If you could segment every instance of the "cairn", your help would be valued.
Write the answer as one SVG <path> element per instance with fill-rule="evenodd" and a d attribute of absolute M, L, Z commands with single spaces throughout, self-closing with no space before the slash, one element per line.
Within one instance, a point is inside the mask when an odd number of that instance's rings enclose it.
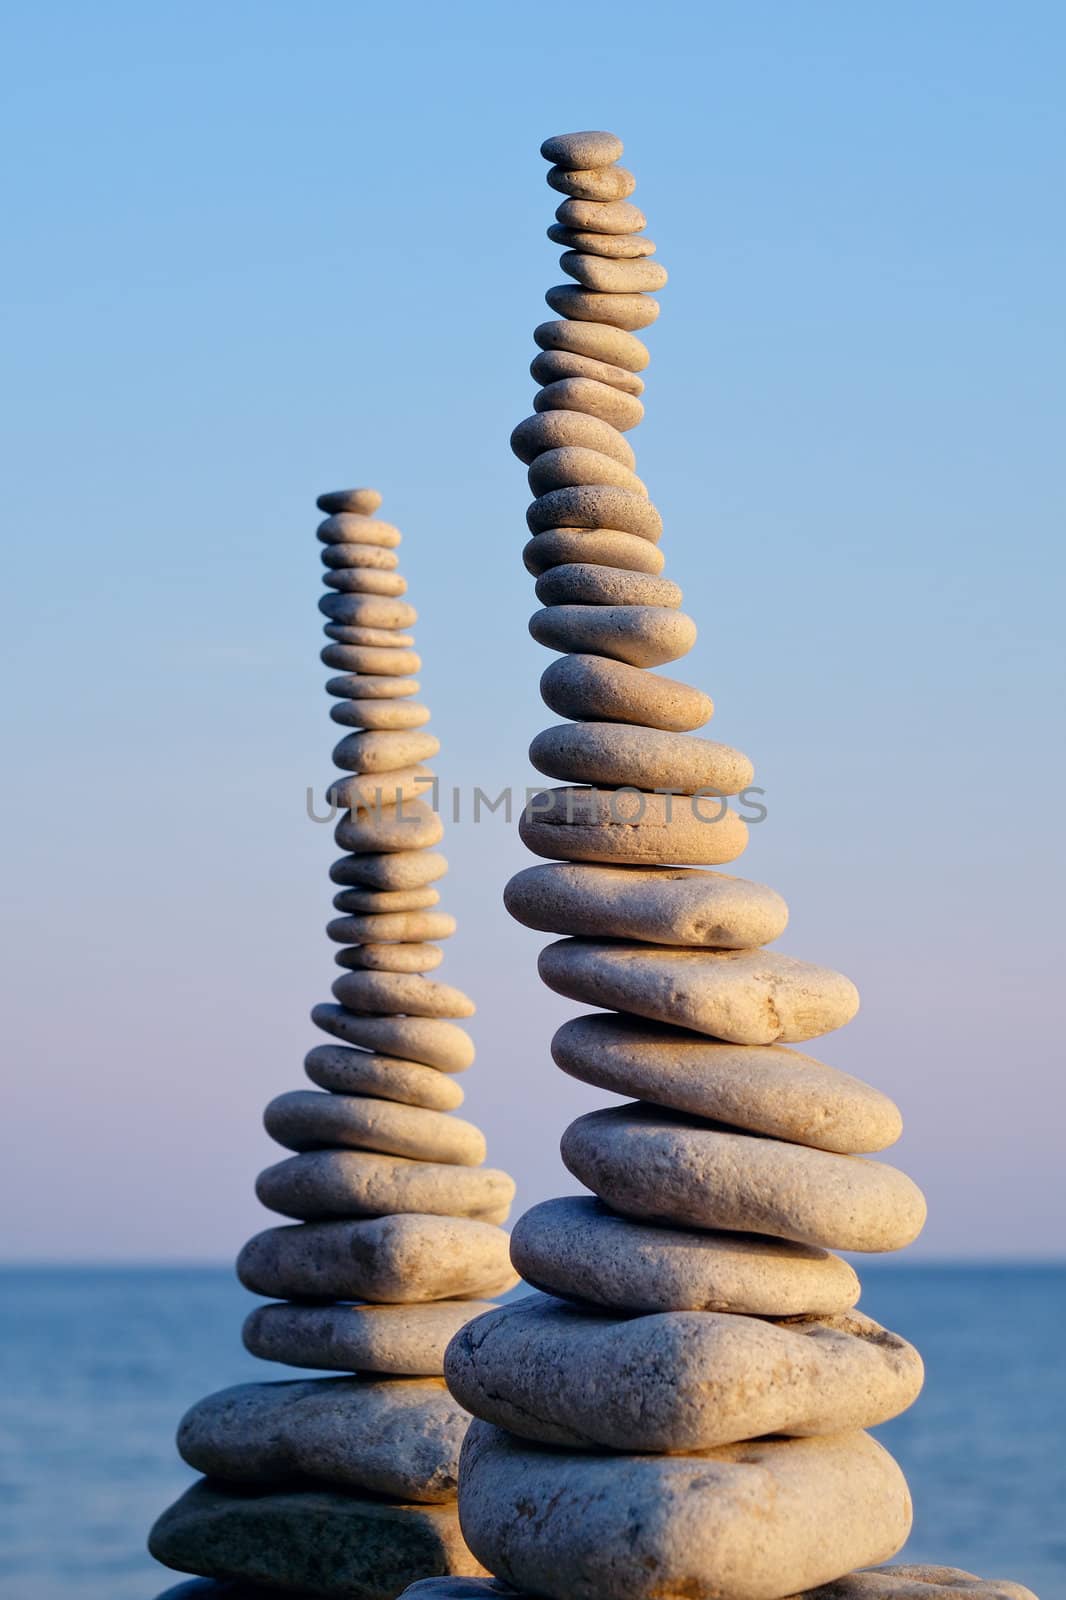
<path fill-rule="evenodd" d="M 663 523 L 639 477 L 626 434 L 641 418 L 646 347 L 636 336 L 659 312 L 649 293 L 665 284 L 615 136 L 587 132 L 547 140 L 548 183 L 565 197 L 549 230 L 571 282 L 546 294 L 558 318 L 535 329 L 535 411 L 511 435 L 533 492 L 525 557 L 542 607 L 529 621 L 533 637 L 559 654 L 541 678 L 543 700 L 563 721 L 532 740 L 531 762 L 556 783 L 522 818 L 522 839 L 545 863 L 521 871 L 505 889 L 507 909 L 525 926 L 563 936 L 541 952 L 539 974 L 557 994 L 603 1009 L 565 1023 L 551 1044 L 559 1068 L 631 1102 L 581 1116 L 562 1136 L 563 1160 L 592 1197 L 551 1199 L 523 1215 L 512 1233 L 512 1262 L 540 1292 L 470 1321 L 450 1343 L 444 1370 L 452 1393 L 476 1418 L 461 1452 L 460 1518 L 470 1549 L 503 1583 L 441 1581 L 415 1586 L 425 1600 L 479 1600 L 517 1590 L 558 1600 L 773 1600 L 816 1593 L 824 1600 L 1033 1600 L 1023 1588 L 929 1567 L 853 1572 L 890 1559 L 908 1538 L 912 1507 L 901 1469 L 866 1430 L 908 1408 L 922 1387 L 922 1362 L 911 1345 L 855 1310 L 860 1281 L 837 1251 L 886 1252 L 908 1245 L 924 1225 L 925 1200 L 905 1174 L 868 1156 L 893 1144 L 902 1129 L 898 1108 L 879 1090 L 792 1048 L 848 1023 L 859 1003 L 848 978 L 766 948 L 784 932 L 788 908 L 771 888 L 714 870 L 742 854 L 748 829 L 724 798 L 740 795 L 753 777 L 746 755 L 698 735 L 714 710 L 705 693 L 650 670 L 683 657 L 696 636 L 658 547 Z"/>
<path fill-rule="evenodd" d="M 505 1172 L 484 1168 L 485 1140 L 478 1128 L 452 1114 L 465 1098 L 454 1077 L 472 1064 L 475 1047 L 458 1019 L 475 1011 L 465 993 L 425 975 L 437 967 L 456 921 L 437 907 L 447 862 L 436 850 L 444 828 L 425 795 L 439 741 L 424 728 L 431 713 L 416 701 L 420 663 L 407 629 L 417 620 L 398 567 L 399 530 L 375 518 L 381 495 L 361 488 L 321 496 L 326 648 L 333 721 L 347 731 L 335 750 L 330 800 L 343 812 L 334 836 L 345 853 L 330 869 L 338 915 L 326 928 L 342 971 L 332 986 L 336 1003 L 315 1006 L 311 1018 L 331 1040 L 310 1050 L 304 1065 L 313 1087 L 281 1094 L 265 1108 L 266 1131 L 291 1154 L 259 1175 L 257 1193 L 264 1206 L 292 1221 L 259 1234 L 242 1249 L 236 1269 L 245 1288 L 272 1301 L 251 1311 L 242 1330 L 246 1349 L 262 1359 L 346 1376 L 239 1385 L 199 1401 L 179 1424 L 178 1449 L 187 1463 L 205 1476 L 158 1520 L 149 1547 L 165 1565 L 220 1581 L 181 1587 L 175 1594 L 235 1596 L 269 1593 L 390 1600 L 417 1577 L 483 1572 L 462 1541 L 455 1504 L 459 1450 L 470 1419 L 443 1385 L 443 1355 L 450 1337 L 516 1281 L 503 1228 L 515 1187 Z"/>

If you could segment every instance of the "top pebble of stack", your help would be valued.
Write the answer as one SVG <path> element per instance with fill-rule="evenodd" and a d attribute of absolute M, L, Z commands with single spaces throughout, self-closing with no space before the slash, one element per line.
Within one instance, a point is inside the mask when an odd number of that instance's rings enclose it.
<path fill-rule="evenodd" d="M 607 166 L 619 160 L 623 152 L 623 143 L 617 136 L 609 132 L 592 130 L 552 136 L 541 144 L 540 153 L 547 160 L 558 166 L 571 170 L 589 169 Z"/>

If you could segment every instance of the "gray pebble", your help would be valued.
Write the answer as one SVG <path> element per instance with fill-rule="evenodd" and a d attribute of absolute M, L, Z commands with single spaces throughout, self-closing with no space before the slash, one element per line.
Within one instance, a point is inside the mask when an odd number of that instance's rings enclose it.
<path fill-rule="evenodd" d="M 529 621 L 530 635 L 545 647 L 558 651 L 596 654 L 641 668 L 654 667 L 679 659 L 691 650 L 696 638 L 696 625 L 689 616 L 675 609 L 649 606 L 551 605 L 533 614 Z"/>
<path fill-rule="evenodd" d="M 691 794 L 707 789 L 719 795 L 738 795 L 748 787 L 755 773 L 749 757 L 726 745 L 692 736 L 614 722 L 566 723 L 541 731 L 530 744 L 529 757 L 538 772 L 567 783 L 586 783 L 603 788 L 637 787 L 669 790 Z"/>
<path fill-rule="evenodd" d="M 365 515 L 343 512 L 327 517 L 317 528 L 317 538 L 325 544 L 357 544 L 383 547 L 390 549 L 396 548 L 402 541 L 402 534 L 395 526 Z"/>
<path fill-rule="evenodd" d="M 507 1219 L 515 1185 L 506 1173 L 490 1168 L 461 1166 L 358 1151 L 332 1149 L 310 1151 L 287 1158 L 258 1174 L 255 1193 L 265 1207 L 288 1217 L 309 1221 L 403 1213 L 463 1216 L 498 1224 Z"/>
<path fill-rule="evenodd" d="M 518 458 L 528 465 L 540 454 L 563 447 L 587 448 L 609 456 L 631 471 L 635 465 L 635 456 L 632 447 L 619 431 L 597 417 L 575 410 L 566 409 L 536 413 L 516 425 L 510 437 L 511 449 Z"/>
<path fill-rule="evenodd" d="M 407 581 L 397 572 L 358 566 L 329 571 L 325 574 L 324 581 L 327 586 L 342 593 L 355 593 L 378 596 L 401 597 L 407 590 Z"/>
<path fill-rule="evenodd" d="M 537 576 L 561 565 L 584 564 L 655 575 L 661 572 L 665 564 L 665 556 L 658 547 L 634 535 L 615 530 L 560 528 L 546 531 L 533 537 L 523 549 L 523 561 L 528 571 Z"/>
<path fill-rule="evenodd" d="M 421 669 L 421 657 L 413 650 L 402 648 L 374 647 L 335 643 L 326 646 L 321 653 L 323 664 L 341 672 L 384 677 L 410 677 Z M 361 686 L 360 693 L 366 694 L 366 686 Z"/>
<path fill-rule="evenodd" d="M 697 688 L 621 663 L 590 654 L 572 654 L 550 664 L 540 679 L 541 695 L 548 707 L 559 715 L 576 719 L 616 721 L 680 732 L 697 730 L 711 719 L 714 708 L 711 699 Z"/>
<path fill-rule="evenodd" d="M 560 257 L 560 265 L 563 271 L 588 290 L 613 294 L 627 294 L 655 292 L 664 287 L 669 278 L 666 270 L 659 264 L 648 259 L 625 260 L 612 260 L 598 255 L 569 250 Z"/>
<path fill-rule="evenodd" d="M 447 873 L 448 863 L 444 856 L 419 845 L 405 846 L 386 853 L 363 852 L 346 856 L 332 863 L 329 874 L 332 882 L 388 891 L 414 889 L 439 880 Z M 349 825 L 346 821 L 339 825 L 334 837 L 344 827 L 346 837 Z"/>
<path fill-rule="evenodd" d="M 421 1064 L 335 1045 L 320 1045 L 309 1051 L 304 1061 L 304 1068 L 309 1078 L 321 1088 L 340 1094 L 366 1094 L 392 1101 L 439 1111 L 451 1111 L 461 1105 L 465 1097 L 462 1088 L 449 1077 L 435 1069 Z"/>
<path fill-rule="evenodd" d="M 300 1152 L 338 1147 L 380 1152 L 430 1162 L 445 1162 L 465 1166 L 480 1166 L 487 1154 L 485 1137 L 475 1125 L 449 1114 L 377 1098 L 312 1090 L 294 1090 L 273 1098 L 264 1110 L 264 1127 L 271 1138 L 289 1150 Z"/>
<path fill-rule="evenodd" d="M 542 142 L 540 152 L 544 159 L 568 170 L 592 169 L 607 166 L 617 161 L 623 153 L 622 141 L 611 133 L 599 130 L 590 130 L 552 136 Z"/>
<path fill-rule="evenodd" d="M 407 912 L 427 909 L 440 903 L 440 892 L 431 887 L 416 887 L 409 890 L 379 891 L 356 888 L 350 888 L 339 891 L 333 898 L 333 904 L 336 909 L 349 914 L 376 915 L 395 912 Z"/>
<path fill-rule="evenodd" d="M 589 357 L 636 372 L 643 371 L 649 364 L 650 354 L 643 342 L 622 329 L 597 322 L 576 322 L 560 319 L 539 324 L 533 331 L 534 342 L 543 350 L 558 349 Z"/>
<path fill-rule="evenodd" d="M 330 708 L 331 719 L 342 725 L 367 729 L 384 730 L 395 730 L 421 727 L 430 720 L 430 711 L 424 706 L 403 700 L 393 701 L 373 699 L 351 699 L 339 701 Z"/>
<path fill-rule="evenodd" d="M 566 284 L 552 287 L 546 292 L 545 301 L 561 317 L 598 324 L 604 324 L 630 332 L 650 326 L 658 317 L 660 310 L 659 302 L 647 295 L 618 293 L 600 294 L 574 285 Z"/>
<path fill-rule="evenodd" d="M 623 200 L 602 203 L 577 199 L 567 199 L 558 206 L 555 213 L 556 221 L 561 225 L 583 231 L 605 234 L 627 234 L 640 232 L 646 227 L 646 218 L 641 210 L 629 201 Z"/>
<path fill-rule="evenodd" d="M 276 1304 L 258 1307 L 246 1318 L 242 1332 L 245 1349 L 259 1358 L 323 1371 L 373 1372 L 395 1376 L 441 1376 L 446 1344 L 471 1319 L 493 1309 L 492 1302 L 481 1300 L 451 1300 L 413 1306 L 372 1306 L 352 1305 L 306 1306 Z"/>
<path fill-rule="evenodd" d="M 627 431 L 640 423 L 644 415 L 644 407 L 639 399 L 611 385 L 587 377 L 571 377 L 557 380 L 540 389 L 533 399 L 535 412 L 573 410 L 597 417 L 622 432 Z"/>
<path fill-rule="evenodd" d="M 634 396 L 640 396 L 646 387 L 638 375 L 620 366 L 564 350 L 550 349 L 538 353 L 530 365 L 531 376 L 540 384 L 547 385 L 561 378 L 578 377 L 590 378 L 608 384 Z"/>
<path fill-rule="evenodd" d="M 326 682 L 326 692 L 330 695 L 349 700 L 388 700 L 407 697 L 418 692 L 421 685 L 413 678 L 355 673 L 332 678 Z"/>
<path fill-rule="evenodd" d="M 662 518 L 653 505 L 642 496 L 608 485 L 570 486 L 552 491 L 538 498 L 527 508 L 526 520 L 531 533 L 537 533 L 559 526 L 603 528 L 632 533 L 657 543 L 662 533 Z M 368 666 L 366 670 L 377 671 L 378 667 Z"/>
<path fill-rule="evenodd" d="M 346 569 L 359 568 L 386 571 L 393 571 L 399 566 L 399 558 L 394 549 L 357 543 L 325 545 L 320 553 L 323 564 L 332 569 Z"/>
<path fill-rule="evenodd" d="M 401 806 L 382 806 L 372 812 L 364 812 L 341 819 L 334 831 L 335 842 L 343 849 L 355 854 L 420 852 L 438 843 L 443 836 L 443 824 L 438 814 L 424 801 L 417 798 L 405 801 Z M 381 887 L 409 887 L 412 883 L 388 882 L 384 871 L 381 875 Z"/>
<path fill-rule="evenodd" d="M 742 818 L 718 800 L 585 788 L 563 787 L 544 790 L 520 814 L 519 835 L 533 853 L 547 859 L 649 866 L 660 865 L 719 866 L 736 859 L 746 847 L 749 832 Z M 541 970 L 546 982 L 564 992 L 555 981 L 549 981 L 546 968 Z M 614 1005 L 596 998 L 588 1003 Z M 572 994 L 571 998 L 586 999 L 585 994 Z"/>
<path fill-rule="evenodd" d="M 643 234 L 608 234 L 588 232 L 554 223 L 547 230 L 547 235 L 551 241 L 567 249 L 577 250 L 585 254 L 597 254 L 609 259 L 636 259 L 649 257 L 655 253 L 656 247 L 653 241 Z"/>
<path fill-rule="evenodd" d="M 322 631 L 331 639 L 345 645 L 385 649 L 410 649 L 414 643 L 413 635 L 402 632 L 356 625 L 333 623 L 326 623 Z"/>
<path fill-rule="evenodd" d="M 625 199 L 634 192 L 636 185 L 635 176 L 625 168 L 615 165 L 582 169 L 570 169 L 559 166 L 552 167 L 545 176 L 549 186 L 568 197 L 602 202 Z"/>
<path fill-rule="evenodd" d="M 377 490 L 370 488 L 356 488 L 324 493 L 317 498 L 316 503 L 317 507 L 328 515 L 343 513 L 352 513 L 369 516 L 378 510 L 382 502 L 382 496 Z"/>
<path fill-rule="evenodd" d="M 585 484 L 612 484 L 647 498 L 647 489 L 638 476 L 609 455 L 580 446 L 564 446 L 537 456 L 528 469 L 529 487 L 535 496 L 556 488 Z"/>
<path fill-rule="evenodd" d="M 315 1025 L 332 1036 L 357 1047 L 434 1067 L 445 1072 L 460 1072 L 468 1069 L 474 1059 L 474 1045 L 466 1031 L 455 1023 L 435 1018 L 360 1015 L 333 1004 L 319 1004 L 312 1009 L 311 1018 Z"/>
<path fill-rule="evenodd" d="M 623 570 L 594 563 L 577 562 L 557 565 L 540 577 L 536 586 L 536 596 L 545 606 L 575 604 L 583 605 L 679 607 L 683 599 L 680 587 L 671 581 L 644 573 Z"/>

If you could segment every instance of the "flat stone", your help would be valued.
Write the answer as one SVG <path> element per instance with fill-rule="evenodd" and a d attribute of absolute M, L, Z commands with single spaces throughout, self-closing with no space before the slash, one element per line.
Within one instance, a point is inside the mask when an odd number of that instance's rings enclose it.
<path fill-rule="evenodd" d="M 333 906 L 339 910 L 351 914 L 365 916 L 417 911 L 433 907 L 440 902 L 440 892 L 433 887 L 420 887 L 406 890 L 382 891 L 354 888 L 340 890 L 333 896 Z"/>
<path fill-rule="evenodd" d="M 640 572 L 621 570 L 591 562 L 558 564 L 540 578 L 536 586 L 536 596 L 545 606 L 576 604 L 580 605 L 679 607 L 683 598 L 681 588 L 672 581 Z"/>
<path fill-rule="evenodd" d="M 326 691 L 332 696 L 349 700 L 391 700 L 407 697 L 419 692 L 420 683 L 413 677 L 379 676 L 354 673 L 346 673 L 327 680 Z"/>
<path fill-rule="evenodd" d="M 597 130 L 568 133 L 549 137 L 541 143 L 540 152 L 544 158 L 555 165 L 568 170 L 582 170 L 604 167 L 616 162 L 623 153 L 623 142 L 616 136 L 608 132 Z"/>
<path fill-rule="evenodd" d="M 709 789 L 720 795 L 738 795 L 751 784 L 755 772 L 749 758 L 729 746 L 705 739 L 615 722 L 565 723 L 542 731 L 532 741 L 529 753 L 531 762 L 542 774 L 573 783 L 587 783 L 606 788 L 628 786 L 669 788 L 690 794 Z"/>
<path fill-rule="evenodd" d="M 356 593 L 371 596 L 400 597 L 408 590 L 407 580 L 397 572 L 361 566 L 353 566 L 328 571 L 324 576 L 324 583 L 329 587 L 343 593 Z"/>
<path fill-rule="evenodd" d="M 639 233 L 645 228 L 647 219 L 638 207 L 626 200 L 606 202 L 599 202 L 568 198 L 558 206 L 555 213 L 556 221 L 563 226 L 589 232 L 605 234 L 622 234 Z"/>
<path fill-rule="evenodd" d="M 658 547 L 634 535 L 615 530 L 558 528 L 544 531 L 529 540 L 522 552 L 525 567 L 536 577 L 557 566 L 575 564 L 593 564 L 603 567 L 650 574 L 660 574 L 665 564 L 664 554 Z"/>
<path fill-rule="evenodd" d="M 384 731 L 402 730 L 420 727 L 430 720 L 431 713 L 425 706 L 412 702 L 358 698 L 339 701 L 330 708 L 330 718 L 341 725 Z"/>
<path fill-rule="evenodd" d="M 479 1166 L 487 1154 L 485 1135 L 473 1124 L 444 1113 L 374 1098 L 309 1090 L 284 1092 L 268 1103 L 264 1113 L 264 1125 L 269 1136 L 286 1148 L 298 1152 L 336 1147 L 351 1148 L 403 1156 L 418 1160 Z"/>
<path fill-rule="evenodd" d="M 624 199 L 633 193 L 636 187 L 636 178 L 630 171 L 617 165 L 601 166 L 585 169 L 571 169 L 561 166 L 553 166 L 545 176 L 549 186 L 569 197 L 603 202 Z"/>
<path fill-rule="evenodd" d="M 382 853 L 367 852 L 343 857 L 331 864 L 329 876 L 333 882 L 391 892 L 419 888 L 444 876 L 448 869 L 447 859 L 439 853 L 420 847 Z M 347 818 L 339 824 L 335 834 L 343 828 L 345 838 L 352 836 L 353 824 Z M 404 809 L 405 814 L 412 810 L 408 804 Z"/>
<path fill-rule="evenodd" d="M 583 484 L 613 484 L 647 498 L 647 489 L 638 476 L 612 457 L 583 447 L 568 446 L 541 453 L 531 464 L 527 475 L 531 492 L 537 496 L 553 489 Z M 577 379 L 564 382 L 591 382 Z M 603 384 L 596 384 L 598 389 L 605 388 Z"/>
<path fill-rule="evenodd" d="M 644 417 L 644 407 L 639 399 L 610 384 L 587 377 L 566 377 L 550 383 L 538 391 L 534 398 L 534 411 L 572 410 L 597 417 L 622 432 L 637 426 Z M 594 479 L 595 482 L 611 480 Z"/>
<path fill-rule="evenodd" d="M 639 944 L 590 939 L 560 940 L 541 951 L 538 970 L 548 987 L 584 1003 L 621 1010 L 737 1044 L 759 1045 L 805 1041 L 844 1026 L 858 1011 L 859 996 L 850 980 L 835 971 L 767 950 L 718 951 L 654 948 Z"/>
<path fill-rule="evenodd" d="M 572 250 L 564 252 L 560 260 L 561 269 L 585 288 L 597 292 L 616 294 L 631 294 L 657 291 L 664 287 L 668 279 L 667 271 L 661 265 L 646 258 L 613 260 L 596 254 Z"/>
<path fill-rule="evenodd" d="M 311 1048 L 304 1060 L 304 1069 L 310 1079 L 321 1088 L 340 1094 L 365 1094 L 400 1103 L 440 1111 L 455 1110 L 466 1098 L 461 1087 L 437 1069 L 401 1059 L 333 1045 L 322 1045 Z"/>
<path fill-rule="evenodd" d="M 540 384 L 546 385 L 563 378 L 584 377 L 608 384 L 636 397 L 644 392 L 644 382 L 638 375 L 620 366 L 564 350 L 551 349 L 539 352 L 530 364 L 530 375 Z"/>
<path fill-rule="evenodd" d="M 385 805 L 343 817 L 334 830 L 335 841 L 341 848 L 354 854 L 401 853 L 408 855 L 431 847 L 441 840 L 444 830 L 440 816 L 425 800 L 407 799 L 399 806 Z M 382 871 L 378 880 L 382 887 L 409 887 L 417 880 L 401 881 L 402 864 L 397 866 L 390 882 L 386 872 Z"/>
<path fill-rule="evenodd" d="M 549 1293 L 615 1310 L 650 1313 L 674 1310 L 730 1312 L 761 1316 L 830 1315 L 850 1309 L 860 1297 L 859 1279 L 848 1262 L 822 1249 L 738 1232 L 699 1232 L 637 1223 L 611 1212 L 592 1196 L 574 1196 L 549 1200 L 527 1210 L 515 1223 L 510 1244 L 514 1266 L 529 1283 Z"/>
<path fill-rule="evenodd" d="M 413 634 L 352 624 L 330 623 L 324 624 L 323 632 L 327 637 L 343 645 L 395 650 L 412 648 L 414 642 Z"/>
<path fill-rule="evenodd" d="M 395 571 L 399 564 L 399 557 L 395 551 L 382 546 L 350 543 L 327 545 L 320 551 L 320 558 L 323 564 L 331 569 L 368 569 L 384 571 Z"/>
<path fill-rule="evenodd" d="M 412 942 L 443 939 L 455 933 L 456 921 L 450 914 L 433 911 L 414 911 L 410 912 L 387 912 L 380 914 L 347 916 L 335 919 L 327 925 L 327 934 L 333 940 L 340 943 L 380 943 L 393 941 Z"/>
<path fill-rule="evenodd" d="M 242 1284 L 253 1293 L 289 1299 L 360 1300 L 386 1304 L 417 1304 L 445 1299 L 478 1299 L 502 1292 L 516 1279 L 508 1257 L 508 1237 L 502 1229 L 483 1221 L 436 1215 L 402 1215 L 274 1227 L 251 1238 L 239 1253 L 236 1272 Z"/>
<path fill-rule="evenodd" d="M 353 673 L 370 677 L 374 676 L 411 678 L 421 670 L 421 658 L 414 650 L 393 646 L 371 646 L 351 644 L 331 643 L 323 648 L 320 655 L 323 664 L 342 673 Z M 363 686 L 360 693 L 367 694 L 367 689 Z"/>
<path fill-rule="evenodd" d="M 659 302 L 644 294 L 598 293 L 570 284 L 553 286 L 545 294 L 546 303 L 561 317 L 582 321 L 605 324 L 632 332 L 650 326 L 658 317 L 660 310 Z"/>
<path fill-rule="evenodd" d="M 592 1455 L 531 1445 L 476 1419 L 470 1428 L 459 1465 L 464 1534 L 474 1554 L 503 1580 L 553 1600 L 656 1600 L 668 1596 L 697 1600 L 770 1600 L 831 1579 L 858 1566 L 888 1558 L 902 1546 L 911 1526 L 911 1505 L 903 1475 L 888 1453 L 867 1433 L 845 1433 L 824 1438 L 768 1440 L 729 1445 L 694 1456 Z"/>
<path fill-rule="evenodd" d="M 507 1174 L 496 1169 L 467 1167 L 350 1150 L 315 1150 L 292 1156 L 264 1170 L 256 1181 L 256 1195 L 267 1208 L 302 1222 L 404 1213 L 457 1216 L 501 1224 L 508 1216 L 515 1185 Z"/>
<path fill-rule="evenodd" d="M 347 810 L 361 821 L 365 812 L 372 822 L 391 817 L 410 802 L 416 802 L 433 788 L 434 776 L 431 770 L 419 764 L 386 772 L 359 774 L 334 779 L 326 789 L 326 799 L 331 804 Z"/>
<path fill-rule="evenodd" d="M 547 236 L 554 242 L 567 249 L 579 251 L 584 254 L 597 254 L 610 259 L 637 259 L 654 255 L 656 248 L 654 241 L 642 234 L 597 234 L 568 227 L 554 222 L 547 230 Z"/>
<path fill-rule="evenodd" d="M 462 1328 L 449 1349 L 444 1370 L 450 1393 L 472 1414 L 523 1438 L 556 1446 L 660 1453 L 695 1452 L 770 1435 L 819 1436 L 876 1426 L 910 1407 L 922 1387 L 923 1365 L 915 1348 L 860 1313 L 773 1323 L 749 1316 L 701 1311 L 671 1312 L 634 1318 L 602 1315 L 535 1294 L 493 1309 L 475 1324 Z"/>
<path fill-rule="evenodd" d="M 364 969 L 405 974 L 423 974 L 438 967 L 443 962 L 443 953 L 436 944 L 412 942 L 382 944 L 362 943 L 350 945 L 335 954 L 335 963 L 348 969 Z"/>
<path fill-rule="evenodd" d="M 632 372 L 641 372 L 649 365 L 650 353 L 642 341 L 622 329 L 602 323 L 576 322 L 561 318 L 540 323 L 533 331 L 534 342 L 543 350 L 556 349 L 568 351 L 622 367 Z"/>
<path fill-rule="evenodd" d="M 273 1596 L 281 1589 L 297 1600 L 393 1600 L 409 1582 L 430 1573 L 484 1573 L 461 1538 L 456 1505 L 396 1505 L 375 1497 L 318 1490 L 258 1492 L 198 1482 L 159 1518 L 148 1537 L 152 1556 L 174 1569 L 197 1571 L 242 1584 L 231 1600 L 251 1600 L 242 1585 L 263 1582 Z"/>
<path fill-rule="evenodd" d="M 368 545 L 395 549 L 402 541 L 402 534 L 398 528 L 369 516 L 356 513 L 341 512 L 328 516 L 318 527 L 317 536 L 320 541 L 327 544 L 347 543 Z"/>
<path fill-rule="evenodd" d="M 587 448 L 615 459 L 631 471 L 635 464 L 635 456 L 632 448 L 619 431 L 599 418 L 581 411 L 565 409 L 549 412 L 538 412 L 519 423 L 510 435 L 510 445 L 514 454 L 528 466 L 539 454 L 569 446 Z"/>
<path fill-rule="evenodd" d="M 707 796 L 692 797 L 585 788 L 566 787 L 544 790 L 524 808 L 519 820 L 520 837 L 532 852 L 548 859 L 640 865 L 720 866 L 737 858 L 745 848 L 749 832 L 742 818 L 721 801 Z M 590 1003 L 613 1005 L 609 1000 Z"/>
<path fill-rule="evenodd" d="M 770 942 L 782 934 L 789 918 L 786 903 L 772 888 L 722 873 L 676 868 L 613 867 L 570 863 L 535 865 L 517 873 L 504 888 L 504 902 L 511 915 L 527 926 L 549 932 L 635 940 L 669 946 L 752 949 Z M 655 1027 L 640 1024 L 644 1039 L 658 1036 Z"/>
<path fill-rule="evenodd" d="M 529 621 L 529 631 L 532 637 L 547 648 L 568 653 L 596 654 L 637 667 L 655 667 L 683 657 L 695 643 L 697 631 L 693 619 L 676 609 L 650 606 L 551 605 L 533 614 Z"/>
<path fill-rule="evenodd" d="M 387 773 L 428 760 L 439 752 L 441 742 L 431 734 L 409 731 L 368 731 L 347 736 L 337 744 L 332 755 L 334 764 L 346 770 L 364 774 Z"/>
<path fill-rule="evenodd" d="M 370 517 L 382 505 L 382 496 L 376 489 L 361 487 L 324 493 L 316 498 L 316 507 L 328 515 L 340 513 L 353 513 Z"/>
<path fill-rule="evenodd" d="M 567 1074 L 609 1091 L 793 1143 L 846 1154 L 880 1151 L 896 1142 L 903 1128 L 898 1107 L 877 1088 L 799 1052 L 778 1046 L 735 1045 L 637 1018 L 599 1013 L 568 1020 L 552 1039 L 553 1060 Z"/>
<path fill-rule="evenodd" d="M 372 1051 L 431 1066 L 445 1072 L 460 1072 L 469 1068 L 474 1058 L 474 1045 L 467 1032 L 455 1023 L 435 1018 L 358 1015 L 338 1005 L 320 1004 L 312 1008 L 311 1017 L 316 1026 L 347 1043 Z"/>
<path fill-rule="evenodd" d="M 318 610 L 332 621 L 368 628 L 387 629 L 409 628 L 417 621 L 418 613 L 415 607 L 400 599 L 368 595 L 338 594 L 323 594 L 318 601 Z"/>
<path fill-rule="evenodd" d="M 860 1157 L 837 1154 L 737 1132 L 636 1103 L 602 1110 L 580 1117 L 565 1130 L 560 1148 L 567 1169 L 607 1204 L 626 1215 L 690 1227 L 764 1234 L 830 1249 L 877 1253 L 904 1248 L 920 1233 L 927 1212 L 921 1191 L 905 1174 L 889 1166 Z"/>
<path fill-rule="evenodd" d="M 401 974 L 380 974 L 367 972 L 346 974 L 336 980 L 332 986 L 335 997 L 351 1011 L 373 1013 L 404 1013 L 411 1017 L 442 1018 L 467 1017 L 475 1014 L 476 1006 L 462 991 L 451 985 Z"/>
<path fill-rule="evenodd" d="M 1000 1579 L 985 1580 L 958 1569 L 924 1565 L 895 1565 L 855 1572 L 792 1600 L 1037 1600 L 1031 1591 L 1020 1584 Z M 471 1585 L 480 1580 L 457 1580 Z M 449 1582 L 445 1579 L 430 1582 Z"/>
<path fill-rule="evenodd" d="M 557 489 L 538 498 L 527 508 L 526 520 L 531 533 L 537 533 L 559 526 L 615 529 L 635 534 L 657 544 L 662 532 L 662 519 L 655 507 L 643 496 L 609 485 L 589 485 Z"/>
<path fill-rule="evenodd" d="M 253 1356 L 297 1367 L 348 1372 L 373 1372 L 397 1376 L 441 1376 L 445 1349 L 450 1339 L 471 1319 L 494 1308 L 491 1301 L 473 1299 L 409 1306 L 356 1305 L 300 1306 L 281 1303 L 258 1307 L 246 1318 L 242 1332 L 243 1344 Z"/>

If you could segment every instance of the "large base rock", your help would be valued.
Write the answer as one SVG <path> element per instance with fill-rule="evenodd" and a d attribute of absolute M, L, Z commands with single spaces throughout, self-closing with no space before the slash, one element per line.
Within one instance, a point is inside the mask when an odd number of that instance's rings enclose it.
<path fill-rule="evenodd" d="M 1037 1600 L 1031 1591 L 1018 1584 L 1002 1580 L 984 1580 L 956 1569 L 939 1567 L 899 1565 L 853 1573 L 790 1600 Z M 403 1600 L 525 1600 L 515 1591 L 498 1580 L 461 1578 L 428 1578 L 413 1584 L 405 1593 Z M 184 1591 L 173 1591 L 174 1600 Z"/>

